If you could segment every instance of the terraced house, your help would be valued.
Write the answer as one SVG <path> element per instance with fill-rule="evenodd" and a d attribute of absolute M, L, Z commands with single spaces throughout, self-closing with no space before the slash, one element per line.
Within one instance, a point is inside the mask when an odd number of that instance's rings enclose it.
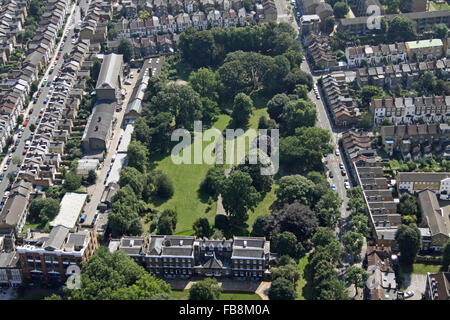
<path fill-rule="evenodd" d="M 379 125 L 383 119 L 387 119 L 394 124 L 411 124 L 415 123 L 420 119 L 426 122 L 430 122 L 432 123 L 439 122 L 445 123 L 450 115 L 450 96 L 435 96 L 421 97 L 417 96 L 415 97 L 400 97 L 394 98 L 390 97 L 386 97 L 379 99 L 373 99 L 370 104 L 370 111 L 374 116 L 374 124 Z"/>
<path fill-rule="evenodd" d="M 234 237 L 228 240 L 224 239 L 220 240 L 199 239 L 192 236 L 173 236 L 153 235 L 148 237 L 131 237 L 125 236 L 118 240 L 113 240 L 116 244 L 117 249 L 125 252 L 138 263 L 145 267 L 147 271 L 158 276 L 168 278 L 188 278 L 193 276 L 220 277 L 227 277 L 247 279 L 262 279 L 270 276 L 269 266 L 270 256 L 270 242 L 261 237 Z"/>

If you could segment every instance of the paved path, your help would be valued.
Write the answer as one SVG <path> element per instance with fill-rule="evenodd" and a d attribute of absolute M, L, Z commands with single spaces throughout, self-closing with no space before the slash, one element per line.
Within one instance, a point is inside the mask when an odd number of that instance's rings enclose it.
<path fill-rule="evenodd" d="M 226 163 L 230 163 L 230 167 L 225 169 L 224 172 L 226 177 L 228 177 L 231 171 L 232 166 L 234 159 L 234 151 L 235 139 L 232 140 L 231 151 L 231 159 L 227 159 L 230 161 L 225 161 L 225 165 Z M 223 206 L 222 202 L 222 198 L 221 194 L 218 195 L 217 206 L 216 215 L 222 214 L 223 215 L 227 215 L 227 213 Z"/>
<path fill-rule="evenodd" d="M 410 300 L 421 300 L 422 298 L 422 294 L 425 293 L 427 274 L 404 274 L 405 278 L 405 280 L 403 286 L 404 292 L 410 291 L 410 290 L 414 291 L 414 296 L 410 298 L 407 299 Z"/>

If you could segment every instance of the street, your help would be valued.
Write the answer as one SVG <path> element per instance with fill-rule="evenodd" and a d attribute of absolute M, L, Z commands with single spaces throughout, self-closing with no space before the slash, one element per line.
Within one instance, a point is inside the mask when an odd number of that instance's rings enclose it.
<path fill-rule="evenodd" d="M 62 51 L 59 54 L 58 52 L 64 39 L 60 41 L 55 49 L 53 58 L 49 62 L 46 70 L 40 81 L 37 91 L 30 100 L 28 107 L 22 112 L 25 121 L 29 117 L 27 126 L 23 128 L 22 138 L 19 139 L 20 143 L 16 146 L 16 150 L 12 155 L 12 159 L 19 159 L 21 160 L 17 163 L 13 160 L 5 171 L 3 170 L 6 163 L 7 157 L 5 157 L 0 166 L 0 173 L 4 173 L 4 177 L 0 184 L 0 194 L 3 194 L 6 190 L 9 184 L 8 175 L 19 170 L 24 158 L 23 153 L 25 142 L 30 136 L 31 132 L 29 128 L 31 124 L 35 124 L 36 119 L 38 116 L 41 109 L 47 106 L 43 101 L 50 96 L 50 86 L 42 86 L 45 78 L 48 77 L 48 81 L 52 81 L 58 73 L 58 70 L 62 67 L 63 61 L 63 55 L 71 52 L 73 45 L 70 40 L 74 33 L 74 26 L 81 20 L 80 7 L 87 11 L 88 3 L 82 1 L 80 5 L 81 6 L 73 5 L 65 27 L 63 31 L 63 35 L 68 29 L 67 39 L 62 47 Z M 34 104 L 33 99 L 37 96 L 39 89 L 43 89 L 41 93 Z M 50 74 L 51 68 L 55 61 L 57 62 L 53 72 Z M 58 54 L 60 56 L 59 61 L 55 59 Z M 14 135 L 16 141 L 18 131 Z M 19 128 L 21 127 L 22 123 L 20 123 Z"/>

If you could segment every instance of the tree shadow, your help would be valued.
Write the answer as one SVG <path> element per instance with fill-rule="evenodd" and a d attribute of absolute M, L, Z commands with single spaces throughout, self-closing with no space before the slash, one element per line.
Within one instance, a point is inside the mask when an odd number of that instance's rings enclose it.
<path fill-rule="evenodd" d="M 197 190 L 197 196 L 201 203 L 208 203 L 211 196 L 200 187 Z M 214 199 L 213 200 L 214 202 Z"/>
<path fill-rule="evenodd" d="M 308 262 L 308 263 L 305 267 L 303 276 L 306 281 L 306 283 L 303 288 L 302 290 L 303 296 L 306 300 L 314 300 L 313 277 L 312 279 L 313 266 Z"/>
<path fill-rule="evenodd" d="M 149 203 L 153 204 L 155 207 L 159 207 L 160 206 L 169 200 L 171 198 L 164 198 L 160 197 L 157 195 L 153 195 L 149 197 Z"/>

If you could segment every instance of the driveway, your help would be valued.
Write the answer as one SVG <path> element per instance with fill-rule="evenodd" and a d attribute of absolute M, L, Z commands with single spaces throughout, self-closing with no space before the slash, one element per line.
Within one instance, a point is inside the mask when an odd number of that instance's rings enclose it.
<path fill-rule="evenodd" d="M 405 280 L 403 286 L 403 291 L 406 292 L 411 290 L 414 291 L 414 296 L 406 300 L 421 300 L 422 298 L 422 293 L 425 293 L 427 275 L 423 274 L 405 274 Z"/>

